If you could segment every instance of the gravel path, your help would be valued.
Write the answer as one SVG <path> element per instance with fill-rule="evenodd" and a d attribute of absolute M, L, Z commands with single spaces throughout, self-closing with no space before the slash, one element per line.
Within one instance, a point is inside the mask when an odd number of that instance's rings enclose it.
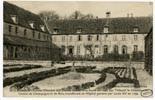
<path fill-rule="evenodd" d="M 94 80 L 94 81 L 99 78 L 100 74 L 85 74 L 81 73 L 81 76 L 84 78 L 78 79 L 65 79 L 67 78 L 63 79 L 64 77 L 65 75 L 65 77 L 70 75 L 70 73 L 68 73 L 66 74 L 54 77 L 51 77 L 38 82 L 33 83 L 32 85 L 37 86 L 41 89 L 59 89 L 64 88 L 68 86 L 77 85 L 79 85 L 83 83 L 89 82 Z"/>

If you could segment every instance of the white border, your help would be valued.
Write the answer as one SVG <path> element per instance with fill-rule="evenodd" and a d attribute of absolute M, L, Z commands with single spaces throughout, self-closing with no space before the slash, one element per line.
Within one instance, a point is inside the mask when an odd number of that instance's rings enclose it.
<path fill-rule="evenodd" d="M 0 75 L 1 73 L 0 77 L 1 81 L 0 79 L 0 100 L 52 100 L 50 99 L 55 100 L 69 100 L 67 99 L 74 100 L 87 100 L 85 99 L 90 100 L 101 100 L 106 99 L 111 100 L 115 99 L 113 100 L 127 100 L 131 99 L 136 100 L 153 100 L 153 98 L 155 98 L 155 97 L 152 98 L 99 98 L 95 97 L 91 98 L 71 97 L 65 98 L 67 97 L 59 98 L 36 98 L 32 97 L 34 98 L 30 98 L 14 97 L 3 97 L 3 85 L 2 87 L 3 81 L 3 0 L 0 0 L 0 14 L 1 12 L 0 17 L 0 44 L 1 42 L 0 49 Z M 95 0 L 98 1 L 107 1 L 107 2 L 111 1 L 122 2 L 120 1 L 127 2 L 131 1 L 136 2 L 153 2 L 153 11 L 155 11 L 155 3 L 154 5 L 155 1 L 153 0 Z M 155 17 L 155 13 L 153 13 L 153 52 L 155 52 L 155 45 L 154 41 L 155 37 L 154 33 L 155 25 L 154 26 L 155 20 L 154 22 Z M 155 61 L 155 53 L 153 53 L 153 79 L 154 81 L 155 79 L 154 75 L 155 73 L 155 67 L 154 69 Z M 40 0 L 7 0 L 10 1 L 42 1 Z M 69 1 L 96 1 L 94 0 L 66 0 Z M 65 0 L 45 0 L 48 1 L 67 1 Z M 155 96 L 155 88 L 152 90 L 154 91 L 154 95 L 152 96 Z M 155 82 L 153 81 L 153 87 L 155 86 Z"/>

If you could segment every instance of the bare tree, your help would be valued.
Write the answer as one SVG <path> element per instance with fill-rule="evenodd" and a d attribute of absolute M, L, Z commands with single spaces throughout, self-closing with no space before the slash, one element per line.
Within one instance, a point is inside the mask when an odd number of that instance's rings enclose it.
<path fill-rule="evenodd" d="M 93 14 L 83 14 L 79 11 L 76 11 L 72 13 L 69 17 L 71 19 L 93 19 L 94 18 Z"/>
<path fill-rule="evenodd" d="M 82 19 L 93 19 L 94 18 L 93 14 L 87 14 L 83 16 Z"/>
<path fill-rule="evenodd" d="M 80 11 L 76 11 L 72 13 L 69 17 L 69 18 L 74 19 L 80 19 L 84 16 Z"/>
<path fill-rule="evenodd" d="M 55 20 L 60 18 L 60 16 L 54 11 L 43 11 L 39 13 L 39 15 L 42 19 L 47 20 Z"/>

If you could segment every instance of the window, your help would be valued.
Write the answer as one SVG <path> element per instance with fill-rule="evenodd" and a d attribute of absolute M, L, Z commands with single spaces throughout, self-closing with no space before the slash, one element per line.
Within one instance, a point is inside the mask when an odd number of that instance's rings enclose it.
<path fill-rule="evenodd" d="M 108 52 L 108 45 L 104 45 L 104 54 L 107 54 Z"/>
<path fill-rule="evenodd" d="M 109 27 L 104 27 L 103 33 L 104 32 L 105 33 L 109 33 Z"/>
<path fill-rule="evenodd" d="M 92 41 L 92 36 L 90 35 L 88 35 L 88 41 Z"/>
<path fill-rule="evenodd" d="M 96 40 L 99 41 L 99 35 L 97 35 Z"/>
<path fill-rule="evenodd" d="M 78 41 L 79 41 L 83 40 L 81 39 L 81 35 L 78 36 Z"/>
<path fill-rule="evenodd" d="M 97 45 L 95 45 L 95 53 L 98 54 L 99 54 L 99 46 Z"/>
<path fill-rule="evenodd" d="M 31 22 L 29 24 L 32 29 L 34 29 L 34 24 L 35 23 Z"/>
<path fill-rule="evenodd" d="M 27 34 L 27 30 L 25 28 L 24 30 L 24 36 L 28 35 Z"/>
<path fill-rule="evenodd" d="M 18 27 L 15 27 L 15 32 L 17 35 L 18 31 Z"/>
<path fill-rule="evenodd" d="M 38 33 L 38 39 L 40 39 L 40 33 Z"/>
<path fill-rule="evenodd" d="M 136 26 L 134 29 L 133 27 L 133 32 L 135 33 L 139 32 L 139 30 Z"/>
<path fill-rule="evenodd" d="M 126 38 L 125 35 L 122 35 L 122 39 L 123 41 L 127 39 Z"/>
<path fill-rule="evenodd" d="M 35 37 L 35 30 L 32 30 L 33 38 Z"/>
<path fill-rule="evenodd" d="M 107 33 L 105 36 L 105 40 L 108 36 L 108 35 Z"/>
<path fill-rule="evenodd" d="M 49 36 L 47 34 L 47 40 L 49 40 Z"/>
<path fill-rule="evenodd" d="M 53 30 L 53 34 L 57 34 L 59 31 L 59 29 L 58 28 L 54 28 Z"/>
<path fill-rule="evenodd" d="M 50 37 L 51 42 L 52 41 L 52 37 Z"/>
<path fill-rule="evenodd" d="M 70 36 L 69 39 L 70 43 L 72 40 L 72 36 Z"/>
<path fill-rule="evenodd" d="M 113 39 L 115 41 L 117 41 L 117 36 L 114 36 Z"/>
<path fill-rule="evenodd" d="M 77 55 L 80 55 L 80 46 L 77 46 Z"/>
<path fill-rule="evenodd" d="M 68 50 L 69 55 L 73 55 L 74 47 L 75 46 L 70 46 L 69 45 Z"/>
<path fill-rule="evenodd" d="M 127 46 L 123 45 L 122 48 L 122 54 L 127 54 Z"/>
<path fill-rule="evenodd" d="M 10 26 L 9 24 L 8 27 L 9 32 L 11 32 L 12 28 L 11 24 Z"/>
<path fill-rule="evenodd" d="M 64 53 L 65 51 L 65 46 L 63 44 L 61 47 L 61 52 Z"/>
<path fill-rule="evenodd" d="M 134 40 L 136 41 L 138 37 L 137 35 L 134 35 Z"/>
<path fill-rule="evenodd" d="M 114 53 L 117 53 L 118 55 L 118 46 L 116 45 L 114 45 Z"/>
<path fill-rule="evenodd" d="M 138 45 L 134 45 L 134 52 L 137 52 L 138 50 Z"/>
<path fill-rule="evenodd" d="M 44 39 L 45 41 L 46 39 L 46 35 L 43 35 Z"/>
<path fill-rule="evenodd" d="M 62 36 L 62 42 L 65 42 L 65 36 Z"/>
<path fill-rule="evenodd" d="M 82 31 L 82 29 L 80 28 L 78 29 L 77 29 L 76 33 L 81 33 Z"/>
<path fill-rule="evenodd" d="M 17 16 L 15 15 L 11 15 L 12 22 L 13 21 L 16 25 L 18 23 Z"/>
<path fill-rule="evenodd" d="M 44 25 L 40 25 L 41 30 L 44 31 L 45 31 L 45 29 Z"/>
<path fill-rule="evenodd" d="M 56 43 L 57 38 L 55 37 L 53 37 L 53 41 L 55 41 Z"/>

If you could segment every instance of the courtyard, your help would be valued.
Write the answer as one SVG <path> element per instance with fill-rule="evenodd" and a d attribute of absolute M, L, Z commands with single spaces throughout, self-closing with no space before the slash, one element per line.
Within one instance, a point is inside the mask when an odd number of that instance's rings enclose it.
<path fill-rule="evenodd" d="M 49 90 L 55 90 L 72 91 L 76 91 L 95 90 L 106 91 L 110 89 L 120 88 L 127 88 L 152 89 L 152 76 L 149 75 L 144 69 L 144 62 L 102 62 L 96 61 L 92 62 L 88 61 L 75 61 L 74 68 L 73 66 L 73 62 L 69 61 L 61 63 L 55 63 L 52 67 L 50 61 L 4 61 L 4 73 L 3 77 L 4 85 L 3 83 L 4 89 L 4 94 L 9 92 L 16 91 L 28 91 Z"/>

